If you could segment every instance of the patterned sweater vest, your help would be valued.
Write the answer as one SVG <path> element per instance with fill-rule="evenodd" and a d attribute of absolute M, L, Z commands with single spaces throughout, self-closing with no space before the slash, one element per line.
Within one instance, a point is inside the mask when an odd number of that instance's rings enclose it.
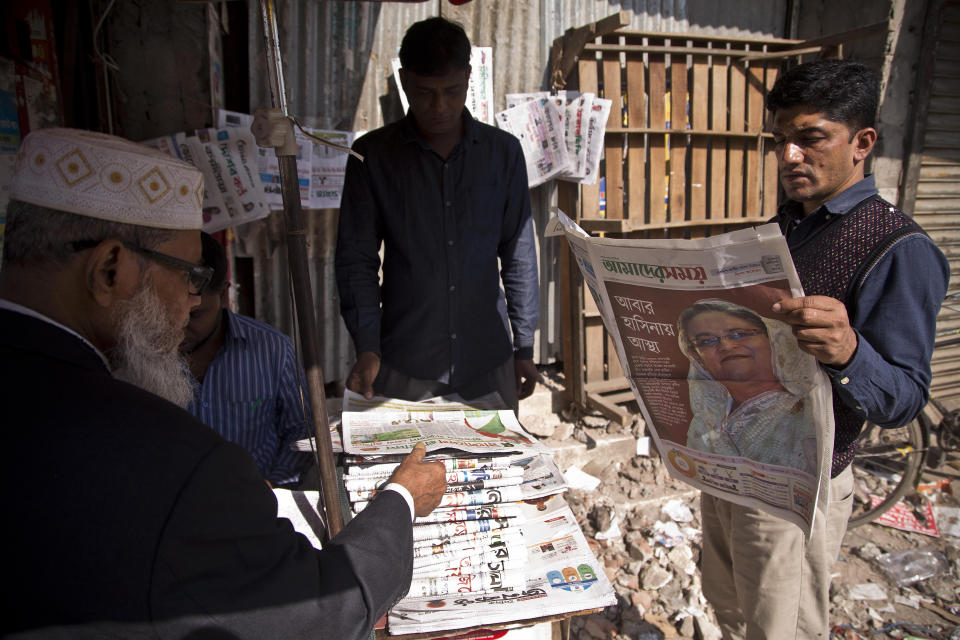
<path fill-rule="evenodd" d="M 901 239 L 909 235 L 922 234 L 923 230 L 904 213 L 875 194 L 858 204 L 845 215 L 833 217 L 821 230 L 799 245 L 790 248 L 805 294 L 829 296 L 844 302 L 852 324 L 855 320 L 854 311 L 860 288 L 866 277 L 885 254 Z M 834 393 L 833 400 L 835 431 L 831 477 L 836 477 L 852 461 L 864 421 Z"/>

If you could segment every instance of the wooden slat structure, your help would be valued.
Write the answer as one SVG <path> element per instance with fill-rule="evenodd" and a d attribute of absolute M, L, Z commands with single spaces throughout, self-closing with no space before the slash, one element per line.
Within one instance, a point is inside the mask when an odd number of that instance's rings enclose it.
<path fill-rule="evenodd" d="M 560 181 L 559 206 L 588 232 L 616 237 L 679 238 L 704 237 L 766 222 L 776 213 L 779 186 L 772 136 L 764 131 L 766 94 L 774 84 L 784 59 L 806 54 L 839 55 L 844 40 L 886 33 L 886 22 L 811 41 L 725 37 L 711 35 L 642 32 L 626 29 L 630 17 L 624 12 L 571 31 L 555 41 L 551 58 L 553 87 L 590 92 L 613 101 L 607 126 L 598 184 L 580 186 Z M 584 297 L 580 277 L 567 258 L 561 273 L 565 308 L 573 309 L 564 315 L 564 362 L 570 400 L 625 423 L 631 420 L 636 409 L 613 346 L 590 295 Z"/>

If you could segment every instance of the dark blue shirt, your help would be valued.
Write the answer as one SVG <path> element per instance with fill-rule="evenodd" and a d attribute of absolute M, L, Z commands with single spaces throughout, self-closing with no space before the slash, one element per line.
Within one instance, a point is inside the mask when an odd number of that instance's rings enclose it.
<path fill-rule="evenodd" d="M 296 481 L 313 460 L 310 453 L 291 451 L 291 443 L 306 437 L 311 423 L 309 404 L 301 402 L 300 386 L 301 370 L 290 338 L 270 326 L 250 318 L 223 310 L 225 326 L 224 341 L 208 367 L 202 384 L 198 385 L 188 411 L 226 439 L 243 447 L 252 455 L 263 477 L 275 486 Z"/>
<path fill-rule="evenodd" d="M 867 420 L 882 426 L 899 426 L 913 419 L 926 405 L 931 377 L 930 362 L 936 330 L 936 318 L 946 293 L 949 276 L 949 263 L 933 242 L 924 235 L 910 235 L 898 242 L 867 274 L 855 303 L 851 325 L 857 334 L 858 344 L 854 357 L 841 371 L 822 365 L 842 401 Z M 820 232 L 832 217 L 845 215 L 861 202 L 878 193 L 871 174 L 804 217 L 801 203 L 789 201 L 781 207 L 777 217 L 791 248 Z"/>
<path fill-rule="evenodd" d="M 518 141 L 512 135 L 474 120 L 464 109 L 464 134 L 446 160 L 432 150 L 417 132 L 411 115 L 359 138 L 353 148 L 365 157 L 363 163 L 351 156 L 347 164 L 336 251 L 336 273 L 344 321 L 353 338 L 357 353 L 369 350 L 380 354 L 384 362 L 407 376 L 461 386 L 503 364 L 516 348 L 518 358 L 531 359 L 539 312 L 536 250 L 524 156 Z M 379 279 L 381 241 L 383 245 L 383 283 Z"/>

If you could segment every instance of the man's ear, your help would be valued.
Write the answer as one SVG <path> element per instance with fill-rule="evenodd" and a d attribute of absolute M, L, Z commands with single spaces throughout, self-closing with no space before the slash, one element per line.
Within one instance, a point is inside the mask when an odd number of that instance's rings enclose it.
<path fill-rule="evenodd" d="M 227 307 L 228 305 L 229 298 L 228 294 L 230 286 L 230 282 L 228 280 L 224 285 L 220 294 L 220 307 Z"/>
<path fill-rule="evenodd" d="M 399 76 L 401 88 L 406 95 L 408 93 L 407 84 L 407 75 L 405 70 L 401 67 L 399 70 Z"/>
<path fill-rule="evenodd" d="M 869 155 L 874 147 L 877 140 L 877 131 L 871 127 L 867 127 L 857 132 L 854 136 L 853 143 L 855 147 L 854 152 L 854 156 L 855 162 L 863 162 Z"/>
<path fill-rule="evenodd" d="M 97 304 L 103 307 L 109 307 L 117 300 L 128 299 L 134 295 L 141 279 L 142 269 L 138 259 L 133 252 L 125 248 L 120 240 L 108 239 L 93 248 L 87 256 L 84 268 L 84 279 L 87 287 Z"/>

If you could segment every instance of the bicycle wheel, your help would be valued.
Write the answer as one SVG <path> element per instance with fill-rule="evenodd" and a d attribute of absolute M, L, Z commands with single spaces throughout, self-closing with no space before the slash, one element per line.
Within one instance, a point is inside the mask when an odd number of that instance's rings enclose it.
<path fill-rule="evenodd" d="M 859 446 L 853 462 L 854 484 L 853 510 L 847 528 L 852 529 L 871 521 L 891 508 L 903 497 L 914 490 L 919 476 L 923 460 L 924 432 L 918 418 L 903 427 L 886 430 L 868 422 L 861 436 Z M 879 503 L 874 506 L 875 498 L 879 498 Z"/>

